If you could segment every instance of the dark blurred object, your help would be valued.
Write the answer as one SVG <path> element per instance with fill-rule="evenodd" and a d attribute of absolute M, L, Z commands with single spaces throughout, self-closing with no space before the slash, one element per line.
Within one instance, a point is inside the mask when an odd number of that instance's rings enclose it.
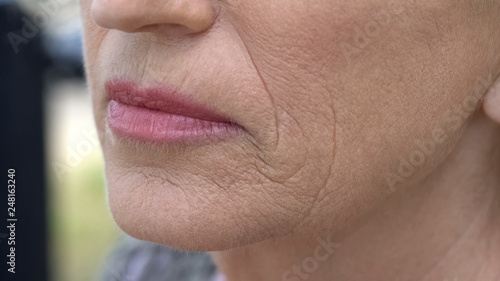
<path fill-rule="evenodd" d="M 13 37 L 13 33 L 21 36 L 27 22 L 22 20 L 25 16 L 15 3 L 0 0 L 0 94 L 1 98 L 0 107 L 2 135 L 1 139 L 2 155 L 2 170 L 4 180 L 1 187 L 0 208 L 0 234 L 8 232 L 7 225 L 7 197 L 7 169 L 15 169 L 16 198 L 15 203 L 15 216 L 17 220 L 15 228 L 15 274 L 8 272 L 7 256 L 12 246 L 7 244 L 7 239 L 1 238 L 0 249 L 0 279 L 5 281 L 16 280 L 24 281 L 28 280 L 47 281 L 47 274 L 46 193 L 44 171 L 44 150 L 42 100 L 43 85 L 42 80 L 42 74 L 48 63 L 42 50 L 39 32 L 31 33 L 30 38 L 24 37 Z M 12 38 L 20 40 L 24 38 L 23 43 L 19 44 L 17 54 L 14 49 Z"/>
<path fill-rule="evenodd" d="M 73 19 L 66 20 L 64 24 L 58 25 L 46 30 L 42 34 L 42 40 L 44 49 L 51 60 L 54 69 L 60 73 L 64 73 L 73 76 L 83 77 L 84 70 L 82 60 L 83 62 L 82 39 L 82 27 L 80 18 L 71 18 Z"/>

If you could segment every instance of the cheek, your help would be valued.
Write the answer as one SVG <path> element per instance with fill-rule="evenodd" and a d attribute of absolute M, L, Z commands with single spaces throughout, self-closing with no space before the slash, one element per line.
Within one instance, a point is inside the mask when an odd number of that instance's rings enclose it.
<path fill-rule="evenodd" d="M 469 18 L 455 7 L 443 8 L 424 3 L 413 7 L 404 7 L 399 17 L 401 21 L 393 20 L 391 24 L 372 37 L 365 29 L 372 21 L 360 21 L 353 24 L 353 30 L 365 30 L 360 34 L 355 33 L 349 44 L 356 47 L 356 38 L 363 36 L 367 40 L 364 48 L 358 48 L 359 53 L 351 56 L 351 60 L 345 67 L 335 68 L 339 72 L 335 94 L 335 102 L 339 132 L 337 136 L 339 167 L 344 167 L 356 172 L 351 186 L 363 189 L 363 193 L 379 198 L 392 192 L 399 187 L 407 187 L 424 177 L 444 160 L 459 139 L 463 128 L 471 116 L 477 109 L 477 104 L 487 87 L 481 82 L 492 75 L 488 67 L 492 58 L 485 52 L 479 52 L 469 43 L 475 41 L 482 51 L 489 49 L 487 36 L 476 36 L 484 26 L 479 22 L 472 26 L 463 23 Z M 341 178 L 353 179 L 352 175 L 339 171 L 337 175 Z M 369 195 L 363 200 L 370 200 Z"/>
<path fill-rule="evenodd" d="M 319 7 L 307 1 L 283 2 L 239 1 L 238 5 L 228 5 L 227 15 L 243 43 L 263 87 L 263 93 L 273 108 L 274 136 L 264 140 L 258 155 L 263 163 L 261 173 L 275 181 L 285 184 L 297 182 L 308 182 L 302 189 L 313 195 L 323 188 L 325 182 L 329 177 L 335 152 L 335 142 L 336 120 L 329 82 L 329 73 L 325 73 L 325 61 L 332 62 L 331 33 L 325 38 L 325 27 L 331 20 L 331 14 L 327 16 L 324 11 L 318 12 L 326 7 Z M 324 1 L 328 6 L 330 1 Z"/>
<path fill-rule="evenodd" d="M 267 3 L 265 9 L 248 1 L 231 11 L 238 20 L 235 25 L 273 101 L 276 112 L 276 126 L 280 136 L 275 146 L 262 156 L 268 162 L 275 162 L 291 148 L 297 156 L 286 160 L 286 171 L 306 171 L 296 175 L 307 178 L 304 174 L 312 172 L 325 181 L 315 181 L 307 187 L 316 192 L 317 199 L 312 202 L 311 220 L 305 220 L 304 228 L 311 226 L 312 218 L 321 218 L 323 225 L 332 224 L 338 227 L 350 218 L 386 197 L 397 188 L 410 185 L 425 176 L 443 161 L 458 140 L 464 125 L 476 108 L 465 104 L 475 92 L 479 78 L 489 75 L 483 67 L 490 58 L 471 48 L 470 42 L 477 41 L 483 48 L 487 38 L 478 38 L 482 24 L 471 27 L 464 24 L 466 17 L 458 7 L 447 7 L 446 2 L 399 3 L 373 0 L 370 4 L 336 4 L 329 1 L 322 6 L 309 3 Z M 293 179 L 292 175 L 283 173 L 284 178 Z M 324 215 L 336 213 L 333 217 Z"/>
<path fill-rule="evenodd" d="M 102 75 L 103 71 L 100 67 L 99 61 L 103 59 L 100 55 L 102 43 L 107 35 L 108 31 L 97 26 L 90 16 L 90 7 L 92 3 L 92 0 L 80 0 L 81 13 L 84 30 L 83 29 L 84 41 L 84 58 L 85 74 L 88 87 L 92 95 L 92 103 L 95 121 L 101 142 L 103 141 L 103 136 L 105 120 L 106 104 L 104 98 L 98 85 L 103 82 L 98 80 Z"/>

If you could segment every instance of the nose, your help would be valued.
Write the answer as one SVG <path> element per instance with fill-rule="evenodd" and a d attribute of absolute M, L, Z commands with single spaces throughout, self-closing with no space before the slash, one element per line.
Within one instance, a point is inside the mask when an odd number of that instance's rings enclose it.
<path fill-rule="evenodd" d="M 204 31 L 213 25 L 216 17 L 216 11 L 215 0 L 94 0 L 91 9 L 91 15 L 95 22 L 100 26 L 109 29 L 114 29 L 126 32 L 143 32 L 155 27 L 166 26 L 170 28 L 175 28 L 185 30 L 185 33 L 199 33 Z"/>

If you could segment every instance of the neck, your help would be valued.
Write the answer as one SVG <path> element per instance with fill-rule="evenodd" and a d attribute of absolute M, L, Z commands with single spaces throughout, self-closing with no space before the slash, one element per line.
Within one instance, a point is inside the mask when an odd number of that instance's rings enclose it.
<path fill-rule="evenodd" d="M 280 238 L 226 251 L 212 253 L 215 263 L 230 281 L 262 280 L 318 281 L 327 280 L 385 280 L 488 281 L 500 280 L 500 172 L 500 128 L 482 114 L 477 114 L 468 124 L 461 139 L 449 157 L 431 174 L 417 184 L 399 189 L 379 207 L 347 233 L 317 233 L 300 237 Z"/>

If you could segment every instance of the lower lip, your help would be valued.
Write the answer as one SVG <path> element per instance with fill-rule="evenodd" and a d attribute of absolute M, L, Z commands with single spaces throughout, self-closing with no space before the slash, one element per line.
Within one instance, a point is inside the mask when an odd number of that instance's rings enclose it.
<path fill-rule="evenodd" d="M 127 105 L 111 100 L 108 106 L 108 123 L 111 130 L 116 134 L 123 136 L 146 141 L 169 142 L 181 142 L 201 140 L 207 140 L 213 138 L 219 139 L 233 136 L 241 132 L 242 128 L 238 124 L 216 122 L 210 121 L 148 109 L 146 108 Z"/>

